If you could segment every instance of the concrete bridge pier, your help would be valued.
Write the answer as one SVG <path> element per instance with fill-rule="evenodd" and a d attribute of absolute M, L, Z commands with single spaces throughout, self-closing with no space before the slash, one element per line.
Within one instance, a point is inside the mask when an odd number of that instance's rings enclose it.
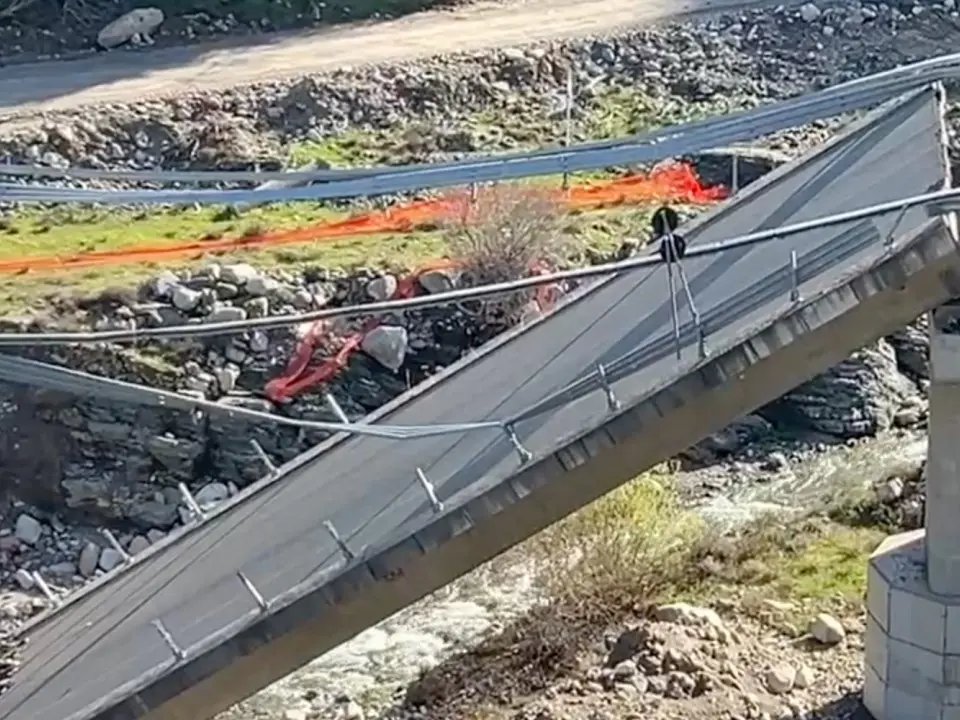
<path fill-rule="evenodd" d="M 870 558 L 868 574 L 864 704 L 877 720 L 960 720 L 960 300 L 934 310 L 929 324 L 931 336 L 931 379 L 929 413 L 929 444 L 926 471 L 925 529 L 894 535 L 886 539 Z"/>

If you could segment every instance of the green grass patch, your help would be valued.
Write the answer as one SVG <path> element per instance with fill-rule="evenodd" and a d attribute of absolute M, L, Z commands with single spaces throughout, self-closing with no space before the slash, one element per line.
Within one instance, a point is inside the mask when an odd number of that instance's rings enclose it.
<path fill-rule="evenodd" d="M 580 621 L 597 624 L 636 610 L 637 605 L 681 598 L 701 605 L 718 598 L 751 596 L 795 601 L 798 607 L 830 609 L 858 607 L 865 593 L 867 558 L 890 529 L 863 525 L 851 526 L 829 518 L 844 516 L 833 508 L 794 518 L 766 516 L 746 525 L 733 534 L 720 535 L 697 514 L 682 507 L 671 487 L 671 475 L 657 470 L 623 486 L 561 522 L 532 542 L 550 569 L 545 575 L 554 604 L 566 608 L 590 608 Z"/>

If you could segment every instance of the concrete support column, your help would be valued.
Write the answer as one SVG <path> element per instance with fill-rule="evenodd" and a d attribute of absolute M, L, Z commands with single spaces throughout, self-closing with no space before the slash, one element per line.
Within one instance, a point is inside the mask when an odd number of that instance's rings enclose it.
<path fill-rule="evenodd" d="M 931 374 L 928 453 L 926 471 L 926 528 L 888 537 L 870 558 L 868 569 L 867 610 L 863 703 L 877 720 L 960 720 L 960 304 L 955 302 L 933 312 L 929 325 L 931 338 Z"/>
<path fill-rule="evenodd" d="M 930 323 L 931 380 L 929 404 L 929 444 L 926 471 L 926 505 L 925 512 L 927 579 L 931 592 L 944 595 L 960 596 L 960 305 L 948 305 L 933 311 Z"/>

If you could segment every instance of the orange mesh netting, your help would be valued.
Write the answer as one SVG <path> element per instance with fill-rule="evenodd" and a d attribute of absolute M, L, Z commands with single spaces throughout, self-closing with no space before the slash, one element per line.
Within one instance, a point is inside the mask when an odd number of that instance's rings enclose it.
<path fill-rule="evenodd" d="M 576 186 L 567 191 L 558 191 L 559 199 L 570 208 L 595 208 L 600 206 L 627 203 L 664 202 L 707 203 L 723 198 L 725 194 L 724 188 L 705 188 L 688 165 L 669 165 L 646 176 L 631 176 L 600 184 Z M 347 365 L 350 357 L 360 346 L 366 333 L 378 325 L 378 321 L 370 319 L 359 330 L 346 337 L 335 354 L 310 367 L 313 351 L 329 337 L 330 324 L 320 321 L 312 324 L 301 339 L 284 372 L 266 384 L 265 395 L 275 402 L 286 401 L 330 380 Z M 342 237 L 346 235 L 408 230 L 422 224 L 462 216 L 464 197 L 457 196 L 405 205 L 377 215 L 369 215 L 310 229 L 322 231 L 311 239 Z M 394 298 L 410 297 L 418 293 L 418 276 L 430 270 L 455 268 L 456 260 L 438 260 L 418 268 L 399 281 Z M 535 299 L 541 310 L 546 310 L 557 300 L 559 289 L 553 286 L 543 286 L 537 289 Z M 535 272 L 545 272 L 546 268 L 531 268 Z"/>
<path fill-rule="evenodd" d="M 149 244 L 109 251 L 95 251 L 65 255 L 30 256 L 0 260 L 0 272 L 21 272 L 51 269 L 153 262 L 179 257 L 215 252 L 226 252 L 314 242 L 327 242 L 350 237 L 392 232 L 408 232 L 419 226 L 439 223 L 453 216 L 463 205 L 463 193 L 454 193 L 445 197 L 399 205 L 385 211 L 360 214 L 346 219 L 315 224 L 307 227 L 233 238 L 207 239 L 171 244 Z M 558 201 L 570 209 L 588 209 L 618 204 L 655 202 L 708 203 L 725 197 L 725 188 L 704 188 L 690 166 L 683 164 L 672 164 L 661 167 L 648 175 L 633 175 L 609 181 L 575 186 L 566 191 L 556 190 Z"/>

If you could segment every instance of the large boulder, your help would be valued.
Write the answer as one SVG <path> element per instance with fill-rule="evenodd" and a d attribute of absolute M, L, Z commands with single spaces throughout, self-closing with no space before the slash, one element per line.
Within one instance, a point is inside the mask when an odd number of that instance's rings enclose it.
<path fill-rule="evenodd" d="M 100 46 L 105 49 L 110 49 L 118 47 L 138 36 L 142 37 L 150 35 L 157 30 L 164 21 L 164 13 L 158 7 L 136 8 L 118 18 L 103 28 L 98 34 L 97 41 Z"/>

